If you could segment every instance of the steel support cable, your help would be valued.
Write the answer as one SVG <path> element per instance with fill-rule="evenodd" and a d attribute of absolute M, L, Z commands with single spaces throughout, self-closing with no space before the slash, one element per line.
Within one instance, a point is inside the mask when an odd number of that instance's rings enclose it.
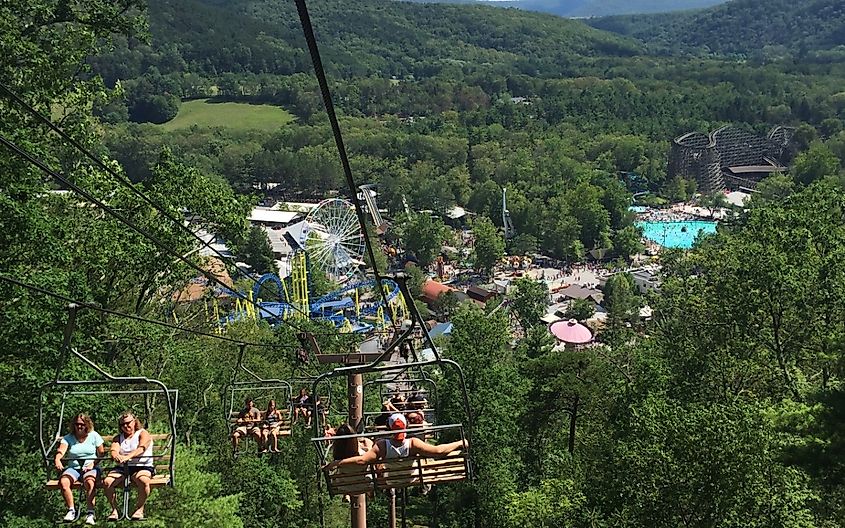
<path fill-rule="evenodd" d="M 116 211 L 83 189 L 79 187 L 35 157 L 12 142 L 4 136 L 0 135 L 0 143 L 21 157 L 25 159 L 53 178 L 90 202 L 131 229 L 150 241 L 160 249 L 184 263 L 205 277 L 211 282 L 217 285 L 228 289 L 229 287 L 209 271 L 203 269 L 161 241 L 157 237 L 131 222 Z M 277 316 L 273 313 L 253 300 L 244 297 L 243 300 L 252 304 L 259 310 L 269 315 L 301 333 L 310 333 L 302 328 Z M 340 335 L 336 332 L 329 334 L 310 334 L 314 335 L 328 335 L 335 336 Z"/>
<path fill-rule="evenodd" d="M 160 326 L 187 333 L 215 339 L 235 344 L 258 347 L 288 349 L 292 350 L 299 347 L 288 345 L 283 345 L 268 343 L 261 343 L 247 342 L 219 335 L 208 333 L 161 321 L 146 318 L 113 310 L 92 304 L 73 299 L 58 293 L 36 286 L 29 284 L 8 276 L 0 275 L 0 280 L 34 292 L 40 293 L 56 299 L 88 309 L 128 319 Z"/>
<path fill-rule="evenodd" d="M 305 0 L 295 0 L 301 24 L 311 57 L 325 107 L 331 126 L 346 180 L 350 191 L 358 222 L 362 230 L 367 253 L 371 262 L 374 274 L 384 305 L 384 309 L 393 324 L 396 325 L 391 308 L 381 284 L 381 275 L 376 264 L 375 255 L 367 228 L 364 214 L 358 196 L 358 189 L 354 180 L 327 81 Z"/>
<path fill-rule="evenodd" d="M 4 92 L 9 98 L 53 131 L 92 161 L 95 165 L 109 174 L 154 209 L 202 244 L 201 248 L 207 248 L 222 260 L 233 259 L 222 254 L 211 245 L 211 241 L 206 241 L 165 210 L 140 190 L 126 177 L 118 173 L 76 140 L 70 136 L 48 118 L 33 107 L 7 86 L 0 81 L 0 91 Z M 233 264 L 238 273 L 257 284 L 259 281 Z M 288 303 L 294 310 L 304 313 L 300 308 Z"/>

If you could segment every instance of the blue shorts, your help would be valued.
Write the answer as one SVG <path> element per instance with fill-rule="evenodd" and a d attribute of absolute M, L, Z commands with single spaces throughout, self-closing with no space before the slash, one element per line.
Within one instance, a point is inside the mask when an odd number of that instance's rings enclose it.
<path fill-rule="evenodd" d="M 81 468 L 67 468 L 62 472 L 62 476 L 67 475 L 71 477 L 73 481 L 78 481 L 85 478 L 99 478 L 101 470 L 100 466 L 95 466 L 94 468 L 87 471 L 83 475 L 81 472 Z"/>

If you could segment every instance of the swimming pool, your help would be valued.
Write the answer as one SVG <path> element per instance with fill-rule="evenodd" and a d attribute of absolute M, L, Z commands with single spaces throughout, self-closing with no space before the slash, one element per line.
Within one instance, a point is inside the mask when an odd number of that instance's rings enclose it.
<path fill-rule="evenodd" d="M 643 221 L 635 224 L 643 230 L 643 234 L 647 239 L 657 243 L 664 247 L 673 248 L 691 248 L 695 240 L 699 233 L 708 234 L 712 234 L 716 232 L 716 223 L 705 221 Z"/>

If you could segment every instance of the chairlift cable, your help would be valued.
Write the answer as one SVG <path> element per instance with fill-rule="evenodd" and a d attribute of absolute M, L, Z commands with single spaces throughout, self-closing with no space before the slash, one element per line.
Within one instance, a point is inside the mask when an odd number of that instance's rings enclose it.
<path fill-rule="evenodd" d="M 230 338 L 225 336 L 208 333 L 161 321 L 146 318 L 113 310 L 88 303 L 72 299 L 61 294 L 29 284 L 5 275 L 0 275 L 0 280 L 7 282 L 31 291 L 39 293 L 70 303 L 78 305 L 84 308 L 120 317 L 137 321 L 165 327 L 182 332 L 211 338 L 240 345 L 245 345 L 259 347 L 279 348 L 292 350 L 299 347 L 287 345 L 281 345 L 269 343 L 259 343 L 247 342 Z"/>
<path fill-rule="evenodd" d="M 104 162 L 44 115 L 25 101 L 16 93 L 0 81 L 0 91 L 5 92 L 9 98 L 53 131 L 92 161 L 98 167 L 108 173 L 154 209 L 202 244 L 202 248 L 207 248 L 222 260 L 234 260 L 234 258 L 225 256 L 211 245 L 211 241 L 206 241 L 186 226 L 178 219 L 172 216 L 162 207 L 157 204 L 127 178 L 108 166 Z M 257 285 L 259 280 L 246 273 L 233 263 L 233 266 L 241 276 L 247 278 Z M 304 313 L 299 307 L 291 305 L 292 309 Z"/>
<path fill-rule="evenodd" d="M 0 135 L 0 142 L 15 153 L 37 167 L 43 172 L 86 199 L 131 229 L 149 240 L 160 249 L 179 260 L 204 276 L 211 282 L 219 286 L 229 289 L 229 287 L 209 271 L 205 270 L 162 242 L 158 238 L 142 228 L 135 225 L 112 208 L 49 167 L 42 161 L 32 155 L 4 136 Z M 268 314 L 301 333 L 308 333 L 305 329 L 291 322 L 277 316 L 265 307 L 247 297 L 243 297 L 244 301 L 254 305 L 256 309 Z"/>
<path fill-rule="evenodd" d="M 357 219 L 363 235 L 364 241 L 380 294 L 382 298 L 385 312 L 392 322 L 396 324 L 387 296 L 382 287 L 382 277 L 375 260 L 375 254 L 367 227 L 363 210 L 358 195 L 358 188 L 355 183 L 334 107 L 332 98 L 318 48 L 305 0 L 295 0 L 302 28 L 308 47 L 323 100 L 330 123 L 344 173 L 350 192 L 350 197 L 355 209 Z"/>

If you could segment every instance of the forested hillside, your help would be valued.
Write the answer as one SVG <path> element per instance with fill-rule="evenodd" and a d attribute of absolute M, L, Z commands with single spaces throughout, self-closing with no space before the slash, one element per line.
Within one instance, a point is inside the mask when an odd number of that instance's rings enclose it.
<path fill-rule="evenodd" d="M 331 71 L 344 77 L 373 75 L 426 78 L 451 69 L 475 71 L 481 68 L 496 70 L 515 66 L 526 71 L 561 72 L 570 61 L 580 57 L 632 55 L 640 49 L 632 41 L 592 29 L 582 24 L 530 13 L 515 16 L 489 7 L 386 3 L 377 0 L 331 1 L 314 4 L 312 16 Z M 150 30 L 155 51 L 151 57 L 143 47 L 120 48 L 113 54 L 102 56 L 97 60 L 97 70 L 103 73 L 107 81 L 135 77 L 145 72 L 148 65 L 153 64 L 164 74 L 187 68 L 194 73 L 215 74 L 225 72 L 286 75 L 309 70 L 294 4 L 255 0 L 217 2 L 210 0 L 153 0 L 150 4 Z"/>
<path fill-rule="evenodd" d="M 619 0 L 433 0 L 438 3 L 477 3 L 504 8 L 511 8 L 548 13 L 563 17 L 597 17 L 628 14 L 659 13 L 704 8 L 725 2 L 725 0 L 635 0 L 631 1 Z M 415 2 L 428 3 L 432 0 L 410 0 Z"/>
<path fill-rule="evenodd" d="M 594 27 L 638 38 L 656 49 L 672 52 L 679 51 L 700 55 L 705 54 L 738 55 L 760 59 L 776 59 L 784 57 L 797 57 L 825 62 L 842 62 L 845 57 L 845 5 L 837 0 L 735 0 L 700 12 L 650 16 L 624 16 L 590 20 L 589 24 Z"/>
<path fill-rule="evenodd" d="M 661 290 L 640 295 L 628 273 L 616 274 L 604 288 L 606 320 L 590 348 L 559 347 L 540 318 L 550 294 L 542 282 L 515 278 L 503 306 L 465 304 L 449 313 L 454 330 L 438 344 L 444 356 L 462 365 L 470 408 L 464 408 L 460 379 L 445 368 L 432 371 L 438 388 L 437 424 L 472 421 L 470 440 L 475 479 L 408 493 L 408 525 L 458 528 L 651 527 L 834 528 L 845 525 L 845 473 L 842 467 L 845 359 L 845 73 L 841 63 L 776 61 L 761 65 L 715 57 L 655 56 L 639 43 L 551 16 L 485 7 L 332 0 L 312 3 L 314 22 L 356 182 L 377 184 L 379 200 L 407 245 L 409 228 L 407 208 L 442 213 L 459 204 L 477 214 L 477 228 L 505 246 L 492 224 L 501 222 L 502 186 L 518 234 L 507 249 L 520 254 L 540 251 L 565 266 L 581 265 L 592 248 L 607 254 L 610 267 L 624 267 L 643 246 L 628 208 L 634 191 L 646 190 L 668 200 L 689 199 L 695 182 L 667 176 L 667 149 L 672 136 L 730 124 L 762 134 L 777 123 L 796 127 L 788 170 L 763 182 L 746 207 L 688 252 L 665 251 Z M 195 268 L 209 263 L 182 221 L 187 213 L 204 230 L 221 235 L 236 258 L 253 255 L 247 215 L 268 183 L 292 201 L 349 194 L 292 4 L 266 0 L 164 1 L 105 0 L 0 2 L 0 81 L 106 163 L 100 166 L 49 129 L 4 90 L 0 92 L 0 431 L 6 449 L 0 479 L 0 525 L 18 528 L 50 528 L 67 512 L 58 491 L 44 489 L 55 460 L 39 451 L 39 409 L 53 416 L 61 406 L 61 390 L 40 399 L 40 388 L 58 375 L 84 381 L 97 373 L 77 359 L 61 363 L 69 300 L 83 302 L 69 344 L 113 375 L 156 378 L 177 390 L 175 487 L 154 489 L 146 510 L 147 527 L 342 527 L 349 525 L 349 504 L 317 483 L 312 429 L 297 423 L 275 453 L 257 454 L 252 439 L 234 457 L 229 433 L 230 391 L 239 351 L 245 351 L 254 374 L 304 385 L 329 366 L 302 360 L 297 332 L 309 330 L 326 353 L 348 353 L 360 338 L 312 320 L 287 320 L 275 326 L 245 317 L 220 325 L 234 301 L 212 287 L 193 303 L 178 300 L 186 287 L 211 280 Z M 103 437 L 116 435 L 121 411 L 132 409 L 157 433 L 170 430 L 163 399 L 98 394 L 70 397 L 66 413 L 89 412 Z M 185 98 L 227 103 L 227 110 L 254 103 L 277 106 L 278 124 L 167 127 Z M 369 499 L 369 526 L 387 525 L 387 497 L 380 492 Z M 249 291 L 253 282 L 228 265 L 238 291 Z M 96 521 L 104 524 L 110 509 L 98 491 Z M 347 389 L 342 379 L 332 387 L 336 407 Z M 818 34 L 794 35 L 794 39 L 826 39 L 823 24 Z M 43 162 L 42 169 L 9 147 L 16 147 Z M 368 410 L 383 402 L 367 387 Z M 640 315 L 644 304 L 654 309 L 651 321 Z"/>

